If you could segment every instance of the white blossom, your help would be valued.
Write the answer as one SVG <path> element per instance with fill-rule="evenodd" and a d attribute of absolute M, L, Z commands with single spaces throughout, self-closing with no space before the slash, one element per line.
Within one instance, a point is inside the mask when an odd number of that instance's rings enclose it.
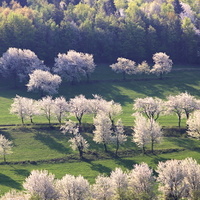
<path fill-rule="evenodd" d="M 92 185 L 92 195 L 95 200 L 110 200 L 113 194 L 112 188 L 110 187 L 112 187 L 110 183 L 111 183 L 110 178 L 111 177 L 107 177 L 103 175 L 98 175 L 95 180 L 95 184 Z"/>
<path fill-rule="evenodd" d="M 56 188 L 60 195 L 60 200 L 85 200 L 90 198 L 90 189 L 88 181 L 85 179 L 80 175 L 78 177 L 74 177 L 76 176 L 66 174 L 61 180 L 57 180 L 56 183 Z"/>
<path fill-rule="evenodd" d="M 160 52 L 159 53 L 155 53 L 153 56 L 153 60 L 155 64 L 153 66 L 151 70 L 151 73 L 153 73 L 160 77 L 162 79 L 163 74 L 166 74 L 170 72 L 171 71 L 173 62 L 172 61 L 166 53 Z"/>
<path fill-rule="evenodd" d="M 198 110 L 196 111 L 194 111 L 194 112 L 189 118 L 186 122 L 188 126 L 187 134 L 198 139 L 200 139 L 200 111 Z"/>
<path fill-rule="evenodd" d="M 38 90 L 51 95 L 58 93 L 59 84 L 60 85 L 62 80 L 61 80 L 60 76 L 51 74 L 50 72 L 41 70 L 35 70 L 31 73 L 33 74 L 29 74 L 30 79 L 27 85 L 28 91 L 31 91 Z"/>
<path fill-rule="evenodd" d="M 62 77 L 66 79 L 71 82 L 75 82 L 80 80 L 81 76 L 85 76 L 89 79 L 89 75 L 95 70 L 95 66 L 93 58 L 93 55 L 85 53 L 77 52 L 73 50 L 71 50 L 66 53 L 68 54 L 61 54 L 59 53 L 57 58 L 55 58 L 55 65 L 53 69 L 54 72 L 58 74 Z"/>
<path fill-rule="evenodd" d="M 52 114 L 53 113 L 54 101 L 52 98 L 52 96 L 47 96 L 45 97 L 44 97 L 40 100 L 38 101 L 38 105 L 41 111 L 41 114 L 45 116 L 47 119 L 50 125 L 51 122 Z"/>
<path fill-rule="evenodd" d="M 34 71 L 34 70 L 39 69 L 44 70 L 48 70 L 48 69 L 43 63 L 43 61 L 39 60 L 36 54 L 30 50 L 29 49 L 25 49 L 9 48 L 3 55 L 0 59 L 1 66 L 0 73 L 5 77 L 9 77 L 14 78 L 14 79 L 16 83 L 16 79 L 19 79 L 20 82 L 24 81 L 28 79 L 28 75 Z"/>
<path fill-rule="evenodd" d="M 128 186 L 128 177 L 127 173 L 122 171 L 122 169 L 118 168 L 115 169 L 115 170 L 111 172 L 110 179 L 111 188 L 113 193 L 113 199 L 126 199 L 127 192 Z"/>
<path fill-rule="evenodd" d="M 182 166 L 182 161 L 180 160 L 168 160 L 165 162 L 159 162 L 156 172 L 158 173 L 158 177 L 157 180 L 159 183 L 159 189 L 163 194 L 166 199 L 168 198 L 173 199 L 180 199 L 184 197 L 185 197 L 185 193 L 187 188 L 187 184 L 184 181 L 184 179 L 186 175 L 184 168 Z"/>
<path fill-rule="evenodd" d="M 127 135 L 124 134 L 124 129 L 121 119 L 119 119 L 116 124 L 114 128 L 113 135 L 112 133 L 112 138 L 111 138 L 113 143 L 116 144 L 116 156 L 120 145 L 124 143 L 126 140 L 127 142 Z"/>
<path fill-rule="evenodd" d="M 54 185 L 55 177 L 54 175 L 50 173 L 46 170 L 40 170 L 42 171 L 37 170 L 33 170 L 29 176 L 29 177 L 26 178 L 24 184 L 23 182 L 23 187 L 33 196 L 39 197 L 39 198 L 47 200 L 53 200 L 58 199 L 58 195 Z"/>
<path fill-rule="evenodd" d="M 75 116 L 79 123 L 79 126 L 81 126 L 82 120 L 83 115 L 89 113 L 89 100 L 84 97 L 86 96 L 82 95 L 78 95 L 80 96 L 75 96 L 75 97 L 70 99 L 69 102 L 69 111 L 71 115 Z"/>
<path fill-rule="evenodd" d="M 109 118 L 104 112 L 101 112 L 97 114 L 97 115 L 94 119 L 94 124 L 95 128 L 94 132 L 94 136 L 93 140 L 96 142 L 104 145 L 105 151 L 107 151 L 107 147 L 106 145 L 110 143 L 112 138 L 112 129 L 111 131 L 112 126 L 111 122 Z"/>
<path fill-rule="evenodd" d="M 123 79 L 126 79 L 125 74 L 130 74 L 128 75 L 135 74 L 136 74 L 136 63 L 134 61 L 124 58 L 119 57 L 117 60 L 118 62 L 114 64 L 110 65 L 110 66 L 112 69 L 113 70 L 117 73 L 122 73 L 123 75 Z"/>
<path fill-rule="evenodd" d="M 162 112 L 164 111 L 163 100 L 159 99 L 161 98 L 154 97 L 156 98 L 151 97 L 148 97 L 144 98 L 139 98 L 135 99 L 134 103 L 133 108 L 135 111 L 145 114 L 149 119 L 152 119 L 157 120 Z"/>
<path fill-rule="evenodd" d="M 38 105 L 37 101 L 34 100 L 29 98 L 18 96 L 20 95 L 16 95 L 16 96 L 13 100 L 15 101 L 11 104 L 10 113 L 12 114 L 16 114 L 22 120 L 22 124 L 24 124 L 24 119 L 29 118 L 32 124 L 33 122 L 33 117 L 40 114 L 38 107 Z"/>
<path fill-rule="evenodd" d="M 25 194 L 27 193 L 17 191 L 13 189 L 12 190 L 6 193 L 2 196 L 1 196 L 0 200 L 30 200 L 31 197 L 30 194 Z"/>
<path fill-rule="evenodd" d="M 13 145 L 12 141 L 9 140 L 5 138 L 6 137 L 1 134 L 0 135 L 0 155 L 2 155 L 4 160 L 5 163 L 6 161 L 6 157 L 4 156 L 11 154 L 12 152 L 12 148 L 13 147 L 12 143 Z"/>
<path fill-rule="evenodd" d="M 61 124 L 63 117 L 66 117 L 67 115 L 68 110 L 69 112 L 69 107 L 68 103 L 65 98 L 61 96 L 62 97 L 58 97 L 54 99 L 53 113 L 56 117 L 59 123 Z"/>
<path fill-rule="evenodd" d="M 128 174 L 128 185 L 130 193 L 131 194 L 136 198 L 134 199 L 146 198 L 144 199 L 150 200 L 154 199 L 155 195 L 154 193 L 155 179 L 153 176 L 153 170 L 149 168 L 149 166 L 145 163 L 140 163 L 142 164 L 138 164 L 134 165 L 134 169 L 131 170 Z"/>

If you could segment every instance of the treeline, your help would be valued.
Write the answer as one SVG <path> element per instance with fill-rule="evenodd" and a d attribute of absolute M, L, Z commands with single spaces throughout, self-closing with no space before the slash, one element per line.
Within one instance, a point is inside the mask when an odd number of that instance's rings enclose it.
<path fill-rule="evenodd" d="M 187 0 L 125 0 L 28 0 L 23 0 L 13 1 L 8 0 L 6 1 L 0 1 L 0 56 L 10 47 L 29 49 L 35 52 L 39 57 L 47 63 L 51 64 L 58 53 L 65 53 L 69 50 L 73 50 L 93 54 L 96 62 L 114 62 L 119 56 L 139 62 L 144 60 L 151 61 L 153 54 L 157 52 L 165 52 L 171 57 L 174 62 L 200 63 L 200 17 L 199 10 L 200 4 L 198 0 L 191 1 Z"/>

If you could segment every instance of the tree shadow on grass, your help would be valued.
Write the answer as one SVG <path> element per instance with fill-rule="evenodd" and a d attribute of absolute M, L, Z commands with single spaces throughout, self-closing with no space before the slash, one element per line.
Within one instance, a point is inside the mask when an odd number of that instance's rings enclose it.
<path fill-rule="evenodd" d="M 0 178 L 1 182 L 0 180 L 0 185 L 2 185 L 13 188 L 19 190 L 23 189 L 22 188 L 21 184 L 20 184 L 14 180 L 12 179 L 8 176 L 1 173 L 0 174 Z"/>
<path fill-rule="evenodd" d="M 176 145 L 185 149 L 191 150 L 193 151 L 200 152 L 200 141 L 198 140 L 197 140 L 190 138 L 182 138 L 178 137 L 180 138 L 173 137 L 173 138 L 170 137 L 166 139 L 168 139 L 168 140 Z"/>
<path fill-rule="evenodd" d="M 22 176 L 27 177 L 31 174 L 30 173 L 28 170 L 22 169 L 16 169 L 14 170 L 13 170 L 15 174 Z"/>
<path fill-rule="evenodd" d="M 38 133 L 35 135 L 35 139 L 40 141 L 51 149 L 53 149 L 61 153 L 64 153 L 65 154 L 70 152 L 70 149 L 66 147 L 60 143 L 59 143 L 49 135 Z"/>
<path fill-rule="evenodd" d="M 115 163 L 119 164 L 120 166 L 124 166 L 126 168 L 130 170 L 134 168 L 132 167 L 136 164 L 137 164 L 135 161 L 130 159 L 116 158 L 115 161 Z"/>
<path fill-rule="evenodd" d="M 112 170 L 112 169 L 101 164 L 90 163 L 91 165 L 91 169 L 98 172 L 102 174 L 103 173 L 107 175 L 109 175 Z"/>

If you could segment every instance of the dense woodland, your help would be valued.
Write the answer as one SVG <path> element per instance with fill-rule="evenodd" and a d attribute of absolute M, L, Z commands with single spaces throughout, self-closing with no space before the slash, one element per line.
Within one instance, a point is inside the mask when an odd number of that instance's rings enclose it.
<path fill-rule="evenodd" d="M 200 63 L 200 15 L 199 10 L 200 4 L 200 0 L 102 0 L 22 0 L 14 1 L 7 0 L 0 2 L 0 56 L 10 47 L 29 49 L 36 53 L 40 59 L 44 60 L 48 64 L 54 63 L 54 57 L 61 53 L 65 53 L 69 50 L 75 50 L 81 52 L 89 53 L 94 55 L 95 62 L 114 62 L 119 57 L 127 58 L 139 62 L 146 60 L 151 62 L 152 55 L 157 52 L 164 52 L 168 54 L 174 62 L 185 63 L 192 63 L 196 64 Z"/>

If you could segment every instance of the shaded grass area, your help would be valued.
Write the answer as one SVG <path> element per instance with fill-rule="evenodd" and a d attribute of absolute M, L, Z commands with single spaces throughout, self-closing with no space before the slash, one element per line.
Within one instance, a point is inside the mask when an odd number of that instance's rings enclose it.
<path fill-rule="evenodd" d="M 155 169 L 158 162 L 170 159 L 183 159 L 187 157 L 192 157 L 200 163 L 199 153 L 200 151 L 200 141 L 191 138 L 187 138 L 184 134 L 167 137 L 164 138 L 162 143 L 155 145 L 155 154 L 150 154 L 150 146 L 147 147 L 148 152 L 145 156 L 141 153 L 141 149 L 136 146 L 132 141 L 132 137 L 128 136 L 128 141 L 120 147 L 119 153 L 119 157 L 114 157 L 115 145 L 109 145 L 108 148 L 109 152 L 105 153 L 102 145 L 97 145 L 93 140 L 93 133 L 83 133 L 83 136 L 86 138 L 90 145 L 89 151 L 84 154 L 85 160 L 80 160 L 77 152 L 73 152 L 70 147 L 68 142 L 69 136 L 62 135 L 58 128 L 50 128 L 44 129 L 32 128 L 9 128 L 7 129 L 3 129 L 0 133 L 4 135 L 14 142 L 13 154 L 7 156 L 7 164 L 3 163 L 3 157 L 0 161 L 0 194 L 2 194 L 13 188 L 18 190 L 22 190 L 22 184 L 27 176 L 28 176 L 33 169 L 45 169 L 55 174 L 57 178 L 60 178 L 66 174 L 72 174 L 77 176 L 80 174 L 90 181 L 90 183 L 94 183 L 96 177 L 101 173 L 108 175 L 117 167 L 120 167 L 124 170 L 132 169 L 133 165 L 137 163 L 145 162 Z"/>
<path fill-rule="evenodd" d="M 132 116 L 133 110 L 132 111 L 133 103 L 134 99 L 138 98 L 142 98 L 149 96 L 158 97 L 164 99 L 169 95 L 174 95 L 183 92 L 188 91 L 190 94 L 200 98 L 199 92 L 200 86 L 200 82 L 199 78 L 200 74 L 200 71 L 191 71 L 185 70 L 177 71 L 173 71 L 169 74 L 162 80 L 159 80 L 156 76 L 152 75 L 136 75 L 128 76 L 126 81 L 121 81 L 121 74 L 116 74 L 110 69 L 108 65 L 98 65 L 96 70 L 91 76 L 90 82 L 83 81 L 74 85 L 70 85 L 68 82 L 63 82 L 59 90 L 58 96 L 65 96 L 67 100 L 76 96 L 77 95 L 84 94 L 88 98 L 92 98 L 92 94 L 98 94 L 107 100 L 113 100 L 122 104 L 123 109 L 123 113 L 121 117 L 125 125 L 132 125 L 134 120 Z M 9 109 L 12 102 L 12 98 L 14 98 L 16 94 L 27 97 L 32 98 L 39 99 L 40 95 L 36 93 L 31 93 L 26 91 L 26 87 L 22 84 L 17 88 L 13 88 L 11 83 L 1 78 L 0 81 L 0 124 L 19 124 L 22 122 L 17 117 L 9 113 Z M 177 120 L 176 116 L 165 116 L 160 119 L 160 123 L 164 126 L 177 126 Z M 41 116 L 34 119 L 35 123 L 47 123 L 47 119 Z M 83 120 L 86 122 L 91 122 L 92 116 L 85 116 Z M 184 68 L 185 66 L 173 66 L 176 68 Z M 51 122 L 57 122 L 54 118 Z M 183 121 L 182 125 L 185 126 L 185 121 Z M 188 68 L 194 66 L 187 66 Z"/>

